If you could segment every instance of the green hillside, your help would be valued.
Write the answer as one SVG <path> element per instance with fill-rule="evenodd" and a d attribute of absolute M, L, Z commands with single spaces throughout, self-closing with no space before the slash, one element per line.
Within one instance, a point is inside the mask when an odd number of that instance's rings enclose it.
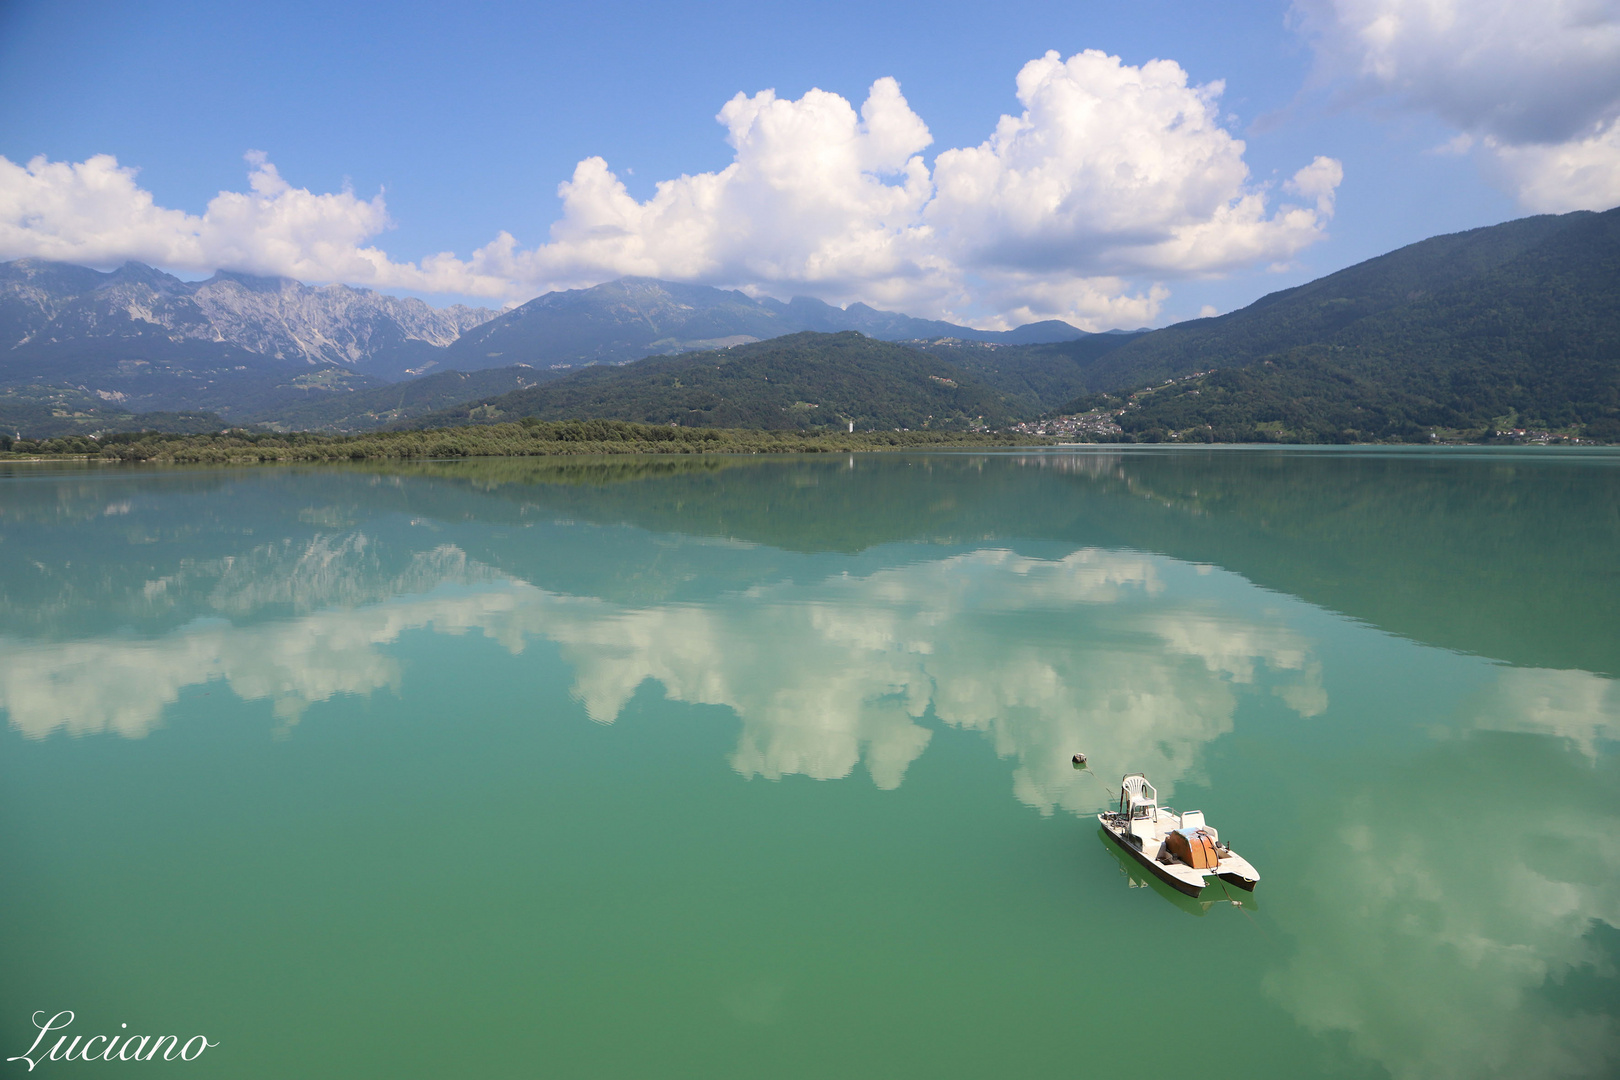
<path fill-rule="evenodd" d="M 599 366 L 572 373 L 556 381 L 428 415 L 415 422 L 420 426 L 491 421 L 533 416 L 543 420 L 606 419 L 687 426 L 795 430 L 845 427 L 852 421 L 857 430 L 966 428 L 980 422 L 999 425 L 1010 416 L 1006 405 L 993 389 L 944 360 L 905 346 L 872 340 L 852 331 L 833 334 L 805 332 L 723 350 L 647 359 L 620 366 Z"/>
<path fill-rule="evenodd" d="M 1493 429 L 1523 427 L 1605 440 L 1620 439 L 1620 210 L 1534 218 L 1416 244 L 1288 292 L 1276 294 L 1229 316 L 1166 328 L 1105 355 L 1090 370 L 1091 389 L 1116 392 L 1077 397 L 1067 410 L 1128 406 L 1118 422 L 1134 437 L 1326 442 L 1485 436 Z M 1118 389 L 1154 386 L 1130 400 Z"/>
<path fill-rule="evenodd" d="M 400 383 L 339 394 L 285 408 L 269 410 L 253 417 L 282 430 L 324 431 L 349 433 L 372 430 L 412 419 L 469 401 L 530 387 L 557 378 L 560 373 L 518 365 L 470 372 L 445 371 Z"/>
<path fill-rule="evenodd" d="M 1178 323 L 1135 340 L 1091 367 L 1092 391 L 1114 390 L 1158 381 L 1214 366 L 1229 366 L 1268 357 L 1309 343 L 1326 341 L 1362 319 L 1397 308 L 1478 277 L 1515 259 L 1567 228 L 1576 218 L 1592 218 L 1591 213 L 1560 216 L 1543 215 L 1461 233 L 1434 237 L 1369 260 L 1298 287 L 1269 294 L 1246 307 L 1219 317 Z"/>
<path fill-rule="evenodd" d="M 27 385 L 0 388 L 0 438 L 13 436 L 42 439 L 120 431 L 158 431 L 184 433 L 218 431 L 230 423 L 216 413 L 201 411 L 141 411 L 106 402 L 81 389 Z"/>
<path fill-rule="evenodd" d="M 952 339 L 917 346 L 958 367 L 1000 393 L 1015 416 L 1026 419 L 1059 409 L 1095 385 L 1094 367 L 1106 356 L 1145 335 L 1141 332 L 1097 334 L 1063 342 L 1023 344 L 998 344 Z"/>

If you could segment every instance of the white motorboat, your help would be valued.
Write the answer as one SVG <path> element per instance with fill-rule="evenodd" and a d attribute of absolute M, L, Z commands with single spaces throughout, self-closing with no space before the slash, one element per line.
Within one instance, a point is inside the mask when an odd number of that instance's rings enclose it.
<path fill-rule="evenodd" d="M 1097 815 L 1107 836 L 1126 853 L 1166 883 L 1189 896 L 1198 897 L 1211 876 L 1252 892 L 1260 876 L 1251 864 L 1231 850 L 1214 828 L 1206 824 L 1202 810 L 1177 813 L 1170 808 L 1158 806 L 1156 791 L 1143 774 L 1131 774 L 1122 779 L 1118 811 L 1106 811 Z"/>

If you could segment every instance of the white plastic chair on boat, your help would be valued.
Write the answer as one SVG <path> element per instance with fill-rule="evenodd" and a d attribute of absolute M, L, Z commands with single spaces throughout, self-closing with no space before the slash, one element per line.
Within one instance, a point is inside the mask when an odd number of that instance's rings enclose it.
<path fill-rule="evenodd" d="M 1157 791 L 1142 774 L 1134 774 L 1124 778 L 1122 782 L 1122 810 L 1128 818 L 1130 832 L 1144 841 L 1159 838 Z"/>
<path fill-rule="evenodd" d="M 1123 778 L 1122 787 L 1127 803 L 1125 810 L 1129 813 L 1141 807 L 1157 810 L 1157 791 L 1142 774 L 1134 774 Z"/>

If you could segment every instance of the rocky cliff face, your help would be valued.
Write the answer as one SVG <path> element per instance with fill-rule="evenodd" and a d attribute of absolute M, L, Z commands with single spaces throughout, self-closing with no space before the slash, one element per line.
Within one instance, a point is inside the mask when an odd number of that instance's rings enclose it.
<path fill-rule="evenodd" d="M 171 342 L 215 342 L 280 360 L 359 367 L 387 352 L 408 346 L 439 348 L 499 314 L 493 310 L 459 305 L 439 310 L 419 300 L 389 296 L 341 285 L 314 287 L 286 278 L 265 278 L 222 272 L 203 282 L 186 282 L 142 264 L 129 263 L 110 274 L 43 260 L 21 260 L 0 266 L 0 350 L 92 339 L 166 339 Z"/>
<path fill-rule="evenodd" d="M 495 317 L 495 311 L 458 305 L 439 310 L 417 299 L 393 297 L 342 285 L 312 287 L 287 278 L 268 279 L 221 273 L 198 285 L 192 298 L 222 338 L 251 351 L 284 358 L 302 357 L 309 361 L 356 365 L 372 357 L 383 347 L 392 348 L 405 341 L 419 341 L 439 348 L 450 344 L 466 331 Z"/>

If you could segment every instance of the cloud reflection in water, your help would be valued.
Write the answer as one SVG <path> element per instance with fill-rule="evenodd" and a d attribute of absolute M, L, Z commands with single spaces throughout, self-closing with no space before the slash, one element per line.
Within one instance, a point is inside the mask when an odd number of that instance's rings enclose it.
<path fill-rule="evenodd" d="M 154 641 L 108 638 L 44 644 L 12 642 L 0 660 L 0 701 L 20 731 L 36 739 L 55 731 L 145 736 L 185 687 L 222 679 L 243 700 L 270 700 L 280 721 L 292 725 L 315 701 L 400 687 L 400 663 L 383 648 L 407 631 L 481 632 L 518 654 L 532 636 L 555 642 L 576 673 L 572 692 L 594 721 L 612 722 L 644 681 L 655 680 L 673 701 L 730 707 L 743 723 L 732 764 L 743 776 L 841 778 L 863 763 L 878 787 L 896 788 L 931 736 L 919 722 L 930 709 L 945 724 L 986 732 L 999 754 L 1014 759 L 1017 798 L 1044 811 L 1086 809 L 1094 798 L 1076 787 L 1064 763 L 1074 748 L 1152 772 L 1165 791 L 1196 771 L 1199 747 L 1231 729 L 1235 685 L 1253 682 L 1261 665 L 1284 675 L 1282 695 L 1305 716 L 1326 706 L 1316 664 L 1304 643 L 1284 627 L 1257 625 L 1167 601 L 1155 558 L 1089 548 L 1047 560 L 991 549 L 809 585 L 771 584 L 725 595 L 710 603 L 632 606 L 545 591 L 481 566 L 450 545 L 416 556 L 407 570 L 365 587 L 354 583 L 380 578 L 371 546 L 357 533 L 339 540 L 321 536 L 299 551 L 271 546 L 211 571 L 211 607 L 238 615 L 272 604 L 310 613 L 254 625 L 202 619 Z M 412 595 L 309 612 L 318 596 L 350 602 L 391 589 Z"/>
<path fill-rule="evenodd" d="M 1402 1080 L 1425 1078 L 1606 1076 L 1620 1057 L 1620 1035 L 1611 1000 L 1558 992 L 1583 970 L 1612 980 L 1612 961 L 1592 933 L 1599 924 L 1620 929 L 1620 822 L 1604 772 L 1595 769 L 1595 740 L 1620 737 L 1620 699 L 1613 682 L 1584 672 L 1502 668 L 1495 685 L 1464 710 L 1462 729 L 1411 761 L 1392 763 L 1344 799 L 1313 805 L 1306 848 L 1293 872 L 1304 892 L 1285 922 L 1297 945 L 1288 960 L 1267 978 L 1267 990 L 1310 1030 L 1345 1032 L 1354 1048 Z"/>
<path fill-rule="evenodd" d="M 674 701 L 731 708 L 742 726 L 730 763 L 744 777 L 842 779 L 862 764 L 879 788 L 896 788 L 931 740 L 926 719 L 983 734 L 1012 764 L 1015 797 L 1044 813 L 1089 811 L 1098 790 L 1074 783 L 1067 756 L 1083 748 L 1098 762 L 1148 772 L 1165 795 L 1198 776 L 1204 747 L 1232 729 L 1240 693 L 1266 685 L 1296 715 L 1312 718 L 1328 709 L 1320 656 L 1279 617 L 1245 616 L 1166 586 L 1174 560 L 1089 547 L 1047 559 L 992 548 L 803 585 L 784 581 L 731 592 L 704 603 L 627 604 L 541 589 L 478 563 L 452 544 L 417 554 L 391 572 L 361 532 L 265 546 L 241 558 L 194 566 L 147 590 L 156 604 L 175 594 L 207 596 L 206 609 L 243 620 L 273 609 L 284 617 L 238 625 L 214 616 L 159 637 L 0 642 L 0 704 L 23 735 L 148 734 L 185 688 L 220 679 L 245 701 L 268 701 L 284 726 L 335 695 L 399 691 L 406 673 L 387 647 L 409 631 L 485 635 L 516 655 L 537 639 L 552 642 L 573 671 L 572 694 L 593 721 L 611 724 L 648 679 Z M 1492 685 L 1465 704 L 1432 747 L 1315 805 L 1310 821 L 1280 827 L 1272 843 L 1302 845 L 1289 860 L 1294 896 L 1274 907 L 1278 927 L 1293 944 L 1267 980 L 1267 990 L 1310 1030 L 1345 1032 L 1355 1050 L 1399 1077 L 1600 1075 L 1620 1054 L 1620 1033 L 1601 1009 L 1555 1007 L 1546 989 L 1607 961 L 1589 933 L 1598 922 L 1620 928 L 1620 825 L 1591 765 L 1620 731 L 1620 698 L 1613 681 L 1584 672 L 1498 667 Z M 762 1023 L 775 1007 L 763 992 L 727 1006 Z M 1494 752 L 1496 741 L 1529 736 L 1524 754 Z M 1529 787 L 1541 810 L 1526 814 Z"/>

